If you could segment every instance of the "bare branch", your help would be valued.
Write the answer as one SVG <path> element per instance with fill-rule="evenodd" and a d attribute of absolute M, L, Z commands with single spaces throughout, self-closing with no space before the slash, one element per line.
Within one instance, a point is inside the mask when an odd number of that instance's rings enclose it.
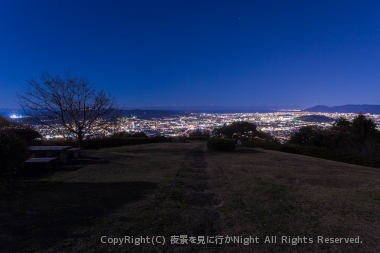
<path fill-rule="evenodd" d="M 95 127 L 101 129 L 107 129 L 109 125 L 107 118 L 117 116 L 119 112 L 115 107 L 115 97 L 106 93 L 102 90 L 98 90 L 85 79 L 72 76 L 68 72 L 63 79 L 60 75 L 53 76 L 48 73 L 43 73 L 40 77 L 40 82 L 33 79 L 29 80 L 26 88 L 23 94 L 17 94 L 18 101 L 25 114 L 40 124 L 47 126 L 62 134 L 66 135 L 70 133 L 75 136 L 81 146 L 86 134 L 91 134 L 95 132 Z"/>

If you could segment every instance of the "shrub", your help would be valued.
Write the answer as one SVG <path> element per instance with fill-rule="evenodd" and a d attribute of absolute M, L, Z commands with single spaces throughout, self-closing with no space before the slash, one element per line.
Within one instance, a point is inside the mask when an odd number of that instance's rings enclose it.
<path fill-rule="evenodd" d="M 84 141 L 82 146 L 86 149 L 94 149 L 112 147 L 143 144 L 152 143 L 156 143 L 168 141 L 168 139 L 164 137 L 157 137 L 149 138 L 151 137 L 147 137 L 143 138 L 107 138 L 89 139 Z"/>
<path fill-rule="evenodd" d="M 115 133 L 110 137 L 113 138 L 142 138 L 149 137 L 143 132 L 136 132 L 133 134 L 128 133 L 124 131 L 125 132 L 121 132 Z"/>
<path fill-rule="evenodd" d="M 7 134 L 12 134 L 16 135 L 21 138 L 29 145 L 31 145 L 35 143 L 37 139 L 42 139 L 42 137 L 39 132 L 36 131 L 30 128 L 25 128 L 23 129 L 9 129 L 3 130 L 0 132 Z"/>
<path fill-rule="evenodd" d="M 233 151 L 235 148 L 235 141 L 231 139 L 219 138 L 210 138 L 207 143 L 207 148 L 211 150 L 220 151 Z"/>
<path fill-rule="evenodd" d="M 274 150 L 280 151 L 281 146 L 282 145 L 276 142 L 270 142 L 258 140 L 249 140 L 247 141 L 243 141 L 243 144 L 247 146 L 248 147 L 255 148 L 261 148 L 265 149 Z"/>
<path fill-rule="evenodd" d="M 12 134 L 6 133 L 2 133 L 0 136 L 0 177 L 7 177 L 15 174 L 19 169 L 23 167 L 24 162 L 27 158 L 28 154 L 27 145 L 23 140 L 16 136 Z"/>
<path fill-rule="evenodd" d="M 211 138 L 208 136 L 190 136 L 185 138 L 187 139 L 185 140 L 198 140 L 205 141 Z"/>
<path fill-rule="evenodd" d="M 77 142 L 69 141 L 71 140 L 61 139 L 52 139 L 48 140 L 44 140 L 37 145 L 46 146 L 72 146 L 77 147 L 79 146 Z"/>

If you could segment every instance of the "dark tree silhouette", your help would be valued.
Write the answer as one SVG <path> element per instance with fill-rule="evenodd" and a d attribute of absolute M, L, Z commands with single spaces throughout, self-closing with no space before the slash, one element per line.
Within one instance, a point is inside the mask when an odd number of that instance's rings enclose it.
<path fill-rule="evenodd" d="M 331 129 L 334 131 L 341 133 L 347 133 L 351 132 L 352 127 L 352 123 L 345 118 L 344 117 L 340 117 L 340 118 L 336 120 L 333 124 Z"/>
<path fill-rule="evenodd" d="M 112 95 L 108 94 L 101 89 L 97 89 L 85 79 L 72 76 L 68 72 L 63 78 L 59 75 L 52 75 L 48 73 L 43 73 L 38 81 L 34 79 L 29 80 L 27 86 L 23 94 L 17 94 L 19 104 L 23 108 L 24 113 L 40 124 L 45 125 L 64 135 L 67 138 L 72 138 L 76 139 L 81 147 L 86 135 L 91 135 L 109 128 L 110 124 L 108 119 L 115 119 L 119 112 L 116 108 L 115 99 Z"/>
<path fill-rule="evenodd" d="M 256 125 L 253 124 L 248 122 L 234 122 L 229 125 L 224 124 L 221 128 L 213 130 L 213 136 L 218 137 L 224 137 L 231 138 L 236 137 L 234 138 L 239 138 L 243 135 L 248 137 L 246 138 L 250 138 L 257 132 Z"/>
<path fill-rule="evenodd" d="M 298 132 L 293 133 L 288 143 L 307 146 L 318 146 L 366 157 L 377 159 L 380 159 L 380 132 L 378 131 L 376 123 L 371 119 L 361 114 L 360 114 L 351 122 L 344 118 L 337 119 L 329 129 L 321 129 L 316 126 L 309 126 L 301 127 Z"/>
<path fill-rule="evenodd" d="M 371 119 L 366 117 L 362 114 L 361 114 L 356 117 L 355 118 L 352 123 L 352 129 L 351 133 L 356 140 L 362 142 L 360 141 L 364 141 L 367 137 L 378 137 L 379 133 L 376 123 Z"/>
<path fill-rule="evenodd" d="M 320 128 L 319 130 L 317 126 L 304 126 L 299 129 L 298 132 L 293 133 L 288 143 L 293 144 L 308 146 L 320 146 L 320 141 L 321 133 Z"/>
<path fill-rule="evenodd" d="M 212 136 L 217 137 L 222 137 L 238 139 L 245 139 L 245 140 L 249 139 L 258 138 L 262 140 L 269 141 L 277 141 L 271 135 L 258 130 L 256 125 L 252 123 L 243 121 L 241 122 L 234 122 L 229 125 L 224 124 L 221 128 L 217 129 L 217 128 L 213 130 L 212 135 Z"/>

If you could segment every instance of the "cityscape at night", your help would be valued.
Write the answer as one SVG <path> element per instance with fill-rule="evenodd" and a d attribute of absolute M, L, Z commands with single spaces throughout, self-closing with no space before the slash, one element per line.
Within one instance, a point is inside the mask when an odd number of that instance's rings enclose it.
<path fill-rule="evenodd" d="M 296 109 L 292 110 L 281 110 L 276 112 L 258 113 L 260 112 L 250 113 L 189 113 L 183 113 L 171 111 L 166 112 L 167 116 L 163 117 L 145 118 L 140 118 L 136 116 L 124 117 L 119 117 L 117 126 L 110 125 L 106 130 L 94 129 L 92 135 L 87 138 L 106 137 L 110 137 L 113 133 L 124 132 L 131 134 L 139 132 L 143 132 L 150 137 L 158 136 L 175 137 L 189 136 L 192 131 L 199 130 L 207 134 L 211 134 L 214 129 L 236 122 L 249 122 L 255 124 L 262 131 L 268 133 L 277 139 L 282 143 L 286 143 L 292 134 L 302 127 L 306 126 L 315 125 L 321 128 L 326 128 L 331 127 L 336 120 L 342 117 L 351 121 L 359 114 L 355 113 L 349 113 L 305 112 Z M 62 127 L 57 125 L 56 129 L 33 123 L 33 127 L 47 139 L 61 139 L 65 136 L 61 135 Z M 25 124 L 26 116 L 22 116 L 21 114 L 13 114 L 9 116 L 12 121 L 19 124 Z M 315 120 L 311 121 L 300 119 L 301 116 L 320 115 L 327 117 L 321 121 Z M 373 114 L 367 113 L 366 117 L 370 118 L 380 127 L 380 114 Z"/>
<path fill-rule="evenodd" d="M 56 252 L 117 252 L 225 253 L 264 252 L 283 253 L 380 252 L 380 1 L 376 0 L 190 0 L 0 0 L 0 251 L 5 253 Z"/>

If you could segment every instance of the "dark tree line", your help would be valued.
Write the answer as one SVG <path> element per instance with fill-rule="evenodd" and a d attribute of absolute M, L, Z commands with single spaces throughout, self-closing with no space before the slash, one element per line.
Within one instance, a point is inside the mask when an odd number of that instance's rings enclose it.
<path fill-rule="evenodd" d="M 344 118 L 340 118 L 333 123 L 332 127 L 325 129 L 321 129 L 316 126 L 308 126 L 300 128 L 298 132 L 294 133 L 288 143 L 307 146 L 313 146 L 322 147 L 372 158 L 376 159 L 380 159 L 380 132 L 378 131 L 376 123 L 371 119 L 361 114 L 360 114 L 351 122 Z"/>

